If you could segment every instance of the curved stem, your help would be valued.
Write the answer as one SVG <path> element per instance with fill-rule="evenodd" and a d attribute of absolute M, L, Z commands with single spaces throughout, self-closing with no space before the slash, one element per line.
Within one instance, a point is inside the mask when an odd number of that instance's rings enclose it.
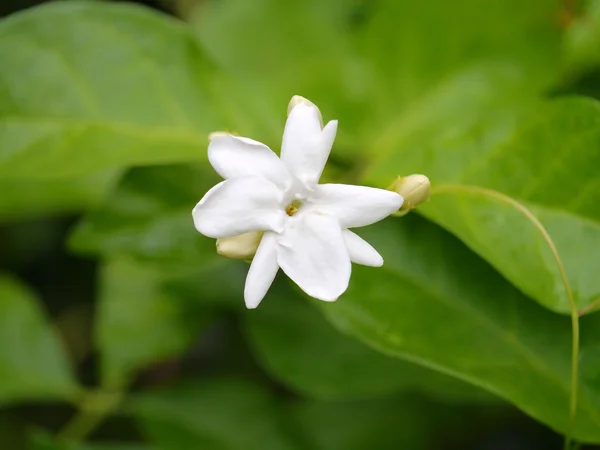
<path fill-rule="evenodd" d="M 559 272 L 569 304 L 571 318 L 572 334 L 571 382 L 571 386 L 569 416 L 569 426 L 566 436 L 564 450 L 570 450 L 572 439 L 572 433 L 577 410 L 578 386 L 578 360 L 580 332 L 579 329 L 579 314 L 566 273 L 565 269 L 556 247 L 548 232 L 540 221 L 526 206 L 514 199 L 506 195 L 494 190 L 477 186 L 457 185 L 444 185 L 432 188 L 432 195 L 456 192 L 460 192 L 483 195 L 497 200 L 513 207 L 526 217 L 540 233 L 551 251 Z"/>
<path fill-rule="evenodd" d="M 122 397 L 122 393 L 111 393 L 104 391 L 88 392 L 82 399 L 79 405 L 79 412 L 58 432 L 57 437 L 59 441 L 77 442 L 81 441 L 98 427 L 120 404 Z"/>
<path fill-rule="evenodd" d="M 600 305 L 600 298 L 596 298 L 596 299 L 592 301 L 586 306 L 579 310 L 579 316 L 581 317 L 590 313 L 594 312 L 599 309 Z"/>

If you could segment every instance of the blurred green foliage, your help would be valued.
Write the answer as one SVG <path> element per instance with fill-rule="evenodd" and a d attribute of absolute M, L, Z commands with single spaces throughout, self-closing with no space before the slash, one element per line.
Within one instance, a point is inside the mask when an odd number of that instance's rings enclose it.
<path fill-rule="evenodd" d="M 594 312 L 600 302 L 600 283 L 597 272 L 600 249 L 600 179 L 600 109 L 594 95 L 599 94 L 600 3 L 550 0 L 435 0 L 424 2 L 413 0 L 181 0 L 158 2 L 163 12 L 133 3 L 100 1 L 55 1 L 11 15 L 0 21 L 0 267 L 6 273 L 0 279 L 0 448 L 44 450 L 241 450 L 484 449 L 487 440 L 509 449 L 559 448 L 558 439 L 546 431 L 516 438 L 493 434 L 517 421 L 514 407 L 553 430 L 587 444 L 600 444 L 600 325 Z M 247 263 L 217 257 L 213 241 L 196 233 L 189 212 L 218 178 L 205 158 L 209 131 L 224 130 L 255 138 L 278 150 L 285 119 L 285 103 L 296 93 L 313 100 L 326 118 L 340 119 L 338 135 L 324 179 L 386 188 L 398 174 L 427 173 L 433 183 L 432 201 L 407 218 L 392 218 L 359 232 L 383 253 L 384 268 L 354 267 L 350 288 L 335 304 L 318 304 L 279 278 L 257 311 L 244 310 L 242 296 Z M 570 417 L 572 314 L 582 316 L 576 417 Z M 77 261 L 73 266 L 50 252 L 57 240 Z M 557 254 L 523 208 L 537 218 L 556 246 Z M 51 281 L 39 282 L 29 268 L 42 265 Z M 60 228 L 66 213 L 77 216 L 65 234 Z M 90 259 L 95 265 L 93 280 L 81 279 Z M 578 311 L 572 311 L 565 278 Z M 567 273 L 564 280 L 556 256 Z"/>

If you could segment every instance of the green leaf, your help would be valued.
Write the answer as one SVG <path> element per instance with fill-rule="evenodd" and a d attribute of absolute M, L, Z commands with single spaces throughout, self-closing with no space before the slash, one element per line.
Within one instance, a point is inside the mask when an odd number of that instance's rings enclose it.
<path fill-rule="evenodd" d="M 162 359 L 177 355 L 185 350 L 205 325 L 209 317 L 209 311 L 196 309 L 184 299 L 173 295 L 163 288 L 160 268 L 145 267 L 124 258 L 106 263 L 102 269 L 101 280 L 100 303 L 98 307 L 97 341 L 100 348 L 102 364 L 102 378 L 104 386 L 119 387 L 129 382 L 136 371 Z"/>
<path fill-rule="evenodd" d="M 3 344 L 0 356 L 0 402 L 5 403 L 38 399 L 52 399 L 73 400 L 79 391 L 72 375 L 70 365 L 59 338 L 41 310 L 35 295 L 19 282 L 5 275 L 0 275 L 0 340 Z"/>
<path fill-rule="evenodd" d="M 349 401 L 301 401 L 293 406 L 292 413 L 298 427 L 308 438 L 311 450 L 362 450 L 370 448 L 381 450 L 409 449 L 416 450 L 438 448 L 444 440 L 444 433 L 459 422 L 464 420 L 466 426 L 468 420 L 462 411 L 448 408 L 414 396 L 404 396 L 385 399 Z"/>
<path fill-rule="evenodd" d="M 594 169 L 600 162 L 600 134 L 597 130 L 600 122 L 600 108 L 597 102 L 588 99 L 574 98 L 542 102 L 525 102 L 519 107 L 498 107 L 499 100 L 490 100 L 492 107 L 480 116 L 482 108 L 465 114 L 462 109 L 481 100 L 482 95 L 473 90 L 460 97 L 460 89 L 456 89 L 457 94 L 444 110 L 444 120 L 431 121 L 426 117 L 410 129 L 413 133 L 409 137 L 400 125 L 397 137 L 388 136 L 388 141 L 395 150 L 375 161 L 366 177 L 372 183 L 388 185 L 397 173 L 425 173 L 433 180 L 433 200 L 419 211 L 460 237 L 466 244 L 490 262 L 507 278 L 529 296 L 556 312 L 569 313 L 569 305 L 559 270 L 547 243 L 528 218 L 505 201 L 464 186 L 479 186 L 494 190 L 513 198 L 531 210 L 549 232 L 565 267 L 578 309 L 585 307 L 600 297 L 600 283 L 589 268 L 595 264 L 595 255 L 600 254 L 600 216 L 593 200 L 600 192 Z M 511 93 L 491 87 L 491 77 L 484 85 L 484 91 L 490 99 L 500 96 L 511 97 Z M 438 102 L 433 97 L 428 104 L 433 109 Z M 456 112 L 456 117 L 450 117 L 450 111 Z M 416 120 L 407 119 L 410 125 Z"/>
<path fill-rule="evenodd" d="M 0 181 L 0 220 L 2 221 L 26 218 L 50 214 L 87 210 L 101 203 L 106 193 L 115 183 L 120 175 L 117 171 L 109 171 L 78 178 L 71 178 L 56 180 L 30 181 Z"/>
<path fill-rule="evenodd" d="M 127 443 L 66 443 L 58 442 L 45 433 L 39 431 L 35 431 L 30 438 L 30 445 L 28 448 L 31 450 L 149 450 L 152 448 L 144 444 Z"/>
<path fill-rule="evenodd" d="M 371 81 L 374 87 L 372 107 L 368 114 L 374 127 L 391 124 L 399 113 L 410 114 L 413 102 L 418 102 L 435 86 L 439 85 L 444 79 L 469 65 L 484 62 L 504 61 L 511 70 L 524 73 L 523 82 L 530 85 L 531 90 L 538 92 L 556 77 L 556 69 L 559 51 L 559 28 L 557 22 L 559 4 L 552 0 L 531 0 L 525 4 L 519 0 L 490 0 L 482 7 L 479 0 L 411 2 L 400 2 L 393 0 L 383 0 L 366 9 L 365 20 L 358 32 L 361 53 L 370 60 L 376 78 Z"/>
<path fill-rule="evenodd" d="M 375 351 L 359 341 L 341 334 L 330 325 L 317 310 L 294 293 L 282 283 L 276 283 L 258 309 L 244 316 L 246 333 L 254 352 L 271 375 L 293 389 L 311 397 L 324 398 L 363 398 L 369 396 L 383 395 L 406 390 L 419 390 L 439 398 L 464 402 L 469 401 L 492 400 L 491 396 L 467 384 L 447 376 L 411 363 L 392 358 Z"/>
<path fill-rule="evenodd" d="M 587 2 L 585 11 L 581 15 L 574 17 L 571 15 L 564 18 L 568 21 L 564 36 L 563 47 L 564 69 L 566 78 L 572 77 L 588 70 L 597 68 L 600 63 L 599 53 L 600 51 L 600 4 L 596 1 L 592 0 Z"/>
<path fill-rule="evenodd" d="M 171 293 L 210 308 L 234 310 L 240 312 L 247 312 L 243 297 L 244 287 L 249 265 L 242 261 L 231 260 L 220 257 L 220 259 L 211 264 L 205 265 L 200 260 L 198 263 L 199 269 L 182 270 L 176 269 L 171 270 L 163 265 L 158 268 L 164 273 L 164 287 Z"/>
<path fill-rule="evenodd" d="M 571 329 L 569 319 L 552 313 L 530 301 L 448 233 L 416 216 L 410 216 L 402 219 L 390 220 L 364 230 L 363 236 L 382 252 L 385 262 L 382 270 L 353 266 L 353 275 L 348 292 L 335 303 L 320 305 L 336 326 L 385 353 L 415 362 L 455 376 L 488 390 L 511 402 L 528 414 L 555 429 L 564 432 L 569 428 L 570 362 Z M 580 395 L 574 433 L 576 438 L 585 442 L 600 442 L 600 326 L 600 317 L 592 316 L 582 320 Z"/>
<path fill-rule="evenodd" d="M 334 6 L 325 2 L 310 0 L 290 0 L 283 3 L 277 0 L 234 0 L 225 2 L 212 2 L 201 4 L 190 14 L 190 21 L 203 45 L 219 65 L 239 83 L 239 90 L 233 91 L 227 85 L 222 88 L 222 97 L 232 97 L 230 109 L 234 111 L 232 118 L 238 132 L 269 143 L 274 150 L 279 147 L 285 119 L 285 105 L 295 93 L 309 98 L 319 106 L 326 120 L 337 119 L 346 126 L 339 128 L 336 145 L 341 151 L 362 150 L 356 142 L 360 130 L 364 130 L 364 108 L 370 100 L 371 77 L 365 63 L 353 54 L 351 36 L 348 32 L 347 19 L 355 5 L 351 2 L 336 2 Z"/>
<path fill-rule="evenodd" d="M 207 133 L 218 127 L 220 111 L 216 109 L 209 90 L 211 77 L 216 73 L 189 31 L 184 25 L 168 17 L 131 4 L 62 1 L 51 3 L 16 14 L 0 22 L 0 56 L 3 66 L 0 78 L 0 176 L 5 180 L 20 178 L 41 179 L 79 176 L 107 168 L 204 159 Z"/>
<path fill-rule="evenodd" d="M 259 118 L 272 124 L 268 130 L 279 130 L 283 123 L 280 105 L 296 93 L 306 96 L 319 105 L 325 116 L 341 120 L 334 157 L 365 153 L 365 147 L 376 137 L 380 128 L 392 125 L 397 114 L 408 111 L 408 106 L 451 74 L 474 62 L 502 60 L 514 70 L 524 73 L 529 79 L 529 88 L 537 92 L 553 80 L 559 47 L 558 6 L 553 0 L 533 0 L 524 5 L 518 0 L 492 0 L 483 9 L 477 0 L 402 2 L 391 0 L 372 2 L 353 1 L 333 2 L 294 0 L 283 3 L 276 0 L 233 0 L 199 5 L 190 18 L 203 44 L 221 66 L 257 97 L 253 102 L 245 98 L 245 110 L 256 112 L 235 122 L 245 130 L 252 129 L 247 122 Z M 278 143 L 279 135 L 269 135 L 269 143 Z"/>
<path fill-rule="evenodd" d="M 10 449 L 14 448 L 19 449 L 25 448 L 27 439 L 26 434 L 29 426 L 26 422 L 26 418 L 15 413 L 14 408 L 3 408 L 0 412 L 0 448 L 6 448 Z"/>
<path fill-rule="evenodd" d="M 115 191 L 108 196 L 104 204 L 84 217 L 71 235 L 69 243 L 70 248 L 79 253 L 104 256 L 129 255 L 141 260 L 170 262 L 174 265 L 197 267 L 217 260 L 214 240 L 204 237 L 195 230 L 191 214 L 193 207 L 212 186 L 218 182 L 214 174 L 187 166 L 163 166 L 132 169 L 123 179 Z"/>
<path fill-rule="evenodd" d="M 155 392 L 142 394 L 131 402 L 130 406 L 148 437 L 160 448 L 166 449 L 191 450 L 203 449 L 210 450 L 284 450 L 300 448 L 283 430 L 284 420 L 281 408 L 258 386 L 243 380 L 222 378 L 218 380 L 202 380 L 195 383 Z"/>

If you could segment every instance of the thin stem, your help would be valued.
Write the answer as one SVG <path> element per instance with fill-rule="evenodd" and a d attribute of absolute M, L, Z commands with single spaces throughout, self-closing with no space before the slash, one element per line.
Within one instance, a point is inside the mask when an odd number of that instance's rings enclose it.
<path fill-rule="evenodd" d="M 79 405 L 79 411 L 59 432 L 57 437 L 60 441 L 69 442 L 78 442 L 82 440 L 97 428 L 120 404 L 122 397 L 122 393 L 111 393 L 103 391 L 88 392 L 82 399 Z"/>
<path fill-rule="evenodd" d="M 446 193 L 459 192 L 483 195 L 500 201 L 513 207 L 526 217 L 540 233 L 551 251 L 559 272 L 569 304 L 571 316 L 572 338 L 571 379 L 571 386 L 569 416 L 569 427 L 565 439 L 564 450 L 570 450 L 572 441 L 572 435 L 577 409 L 578 387 L 578 360 L 580 332 L 579 329 L 579 315 L 565 269 L 556 247 L 548 232 L 543 225 L 531 211 L 527 207 L 516 200 L 506 195 L 494 190 L 476 186 L 456 185 L 443 185 L 432 188 L 432 195 Z"/>
<path fill-rule="evenodd" d="M 580 317 L 581 317 L 597 310 L 600 306 L 600 298 L 597 298 L 589 303 L 588 305 L 582 308 L 578 312 Z"/>

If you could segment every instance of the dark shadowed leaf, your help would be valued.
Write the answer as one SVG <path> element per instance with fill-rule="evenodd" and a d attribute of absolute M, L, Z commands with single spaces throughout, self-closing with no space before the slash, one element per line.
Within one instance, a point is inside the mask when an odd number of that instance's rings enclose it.
<path fill-rule="evenodd" d="M 31 434 L 30 441 L 29 450 L 156 450 L 147 445 L 134 443 L 69 443 L 59 442 L 48 435 L 48 434 L 38 431 Z"/>
<path fill-rule="evenodd" d="M 218 380 L 204 380 L 170 389 L 142 394 L 132 401 L 131 408 L 145 433 L 160 449 L 196 450 L 200 449 L 215 450 L 286 450 L 303 448 L 288 434 L 282 408 L 264 391 L 254 383 L 235 379 L 222 378 Z"/>
<path fill-rule="evenodd" d="M 0 340 L 2 347 L 0 354 L 0 403 L 39 399 L 54 399 L 73 400 L 79 391 L 72 375 L 70 365 L 58 336 L 41 309 L 41 305 L 33 293 L 16 280 L 5 275 L 0 275 Z"/>
<path fill-rule="evenodd" d="M 162 285 L 161 269 L 142 266 L 130 260 L 122 259 L 110 261 L 104 265 L 101 275 L 101 285 L 96 334 L 101 355 L 103 385 L 117 387 L 129 382 L 135 372 L 153 363 L 182 353 L 198 335 L 210 317 L 210 311 L 195 309 L 192 304 L 164 289 Z"/>
<path fill-rule="evenodd" d="M 406 449 L 415 450 L 429 450 L 440 448 L 447 432 L 454 427 L 465 426 L 470 420 L 464 411 L 437 404 L 416 396 L 391 397 L 393 398 L 350 401 L 300 401 L 291 408 L 298 427 L 308 437 L 310 450 L 363 450 L 369 448 L 384 450 Z"/>

